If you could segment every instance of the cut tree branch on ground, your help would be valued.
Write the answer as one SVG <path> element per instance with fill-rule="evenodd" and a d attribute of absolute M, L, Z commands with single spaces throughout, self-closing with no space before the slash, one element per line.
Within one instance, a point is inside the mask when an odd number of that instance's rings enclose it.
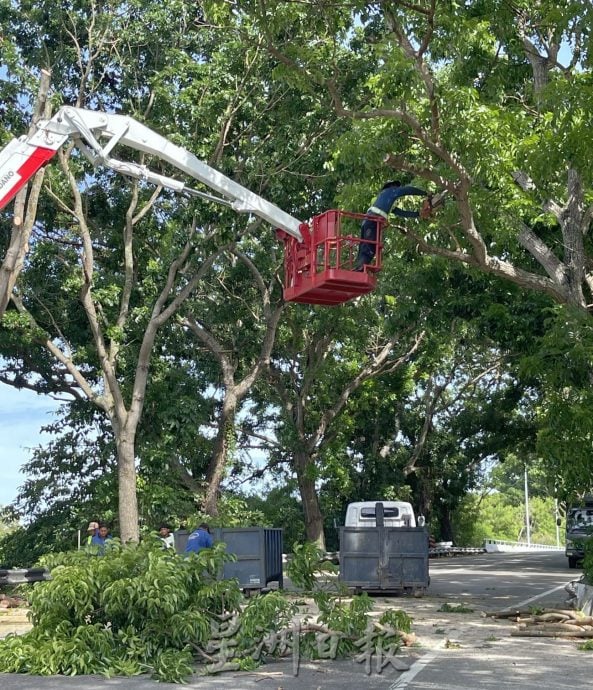
<path fill-rule="evenodd" d="M 580 638 L 593 638 L 593 616 L 587 616 L 575 610 L 555 609 L 545 609 L 537 614 L 532 611 L 523 609 L 524 610 L 506 611 L 487 613 L 487 617 L 511 620 L 518 624 L 517 628 L 511 631 L 511 636 L 526 637 L 557 637 Z"/>

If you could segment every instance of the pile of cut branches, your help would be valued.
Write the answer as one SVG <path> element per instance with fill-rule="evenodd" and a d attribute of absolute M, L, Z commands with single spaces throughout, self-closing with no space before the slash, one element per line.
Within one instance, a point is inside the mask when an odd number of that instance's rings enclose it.
<path fill-rule="evenodd" d="M 511 636 L 524 637 L 556 637 L 579 638 L 593 638 L 593 616 L 587 616 L 578 611 L 559 609 L 543 609 L 538 611 L 530 610 L 519 610 L 487 613 L 489 617 L 511 620 L 519 625 L 511 632 Z"/>

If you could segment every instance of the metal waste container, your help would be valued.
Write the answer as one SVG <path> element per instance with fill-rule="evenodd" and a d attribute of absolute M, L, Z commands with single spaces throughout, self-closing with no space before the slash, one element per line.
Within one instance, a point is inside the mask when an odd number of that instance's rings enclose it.
<path fill-rule="evenodd" d="M 188 540 L 190 532 L 184 529 L 180 529 L 173 532 L 174 539 L 174 543 L 176 554 L 184 553 Z"/>
<path fill-rule="evenodd" d="M 225 563 L 220 578 L 225 579 L 236 578 L 243 589 L 264 589 L 271 582 L 278 582 L 279 588 L 283 588 L 283 530 L 279 528 L 247 527 L 243 528 L 212 528 L 211 532 L 215 542 L 224 542 L 227 547 L 227 552 L 233 554 L 237 561 Z M 187 544 L 190 532 L 186 530 L 177 530 L 174 535 L 176 553 L 183 553 Z"/>
<path fill-rule="evenodd" d="M 340 579 L 346 586 L 363 591 L 380 591 L 384 593 L 423 593 L 429 585 L 428 557 L 429 553 L 428 536 L 425 528 L 415 527 L 341 527 L 340 532 Z"/>

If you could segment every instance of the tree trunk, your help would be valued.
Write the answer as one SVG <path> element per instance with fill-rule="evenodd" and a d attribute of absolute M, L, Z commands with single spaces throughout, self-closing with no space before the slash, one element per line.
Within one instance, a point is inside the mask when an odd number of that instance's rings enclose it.
<path fill-rule="evenodd" d="M 207 515 L 214 516 L 218 515 L 218 508 L 217 504 L 220 487 L 228 460 L 229 440 L 235 433 L 234 423 L 237 400 L 235 395 L 226 393 L 224 401 L 212 458 L 207 469 L 206 477 L 207 489 L 201 506 Z"/>
<path fill-rule="evenodd" d="M 125 431 L 116 434 L 116 440 L 118 456 L 118 484 L 120 536 L 122 543 L 139 542 L 139 519 L 136 486 L 136 474 L 134 444 L 134 439 L 126 437 Z"/>
<path fill-rule="evenodd" d="M 306 533 L 307 540 L 313 542 L 321 549 L 325 552 L 325 543 L 323 522 L 323 518 L 315 485 L 315 480 L 310 472 L 313 468 L 314 462 L 307 453 L 303 451 L 298 451 L 295 456 L 295 467 L 304 513 Z"/>
<path fill-rule="evenodd" d="M 421 479 L 419 483 L 418 500 L 418 515 L 423 515 L 428 523 L 432 510 L 433 494 L 431 490 L 429 482 Z M 421 474 L 428 474 L 426 471 Z"/>
<path fill-rule="evenodd" d="M 441 528 L 441 541 L 454 541 L 453 530 L 451 520 L 451 514 L 450 509 L 446 508 L 442 511 L 440 524 Z"/>

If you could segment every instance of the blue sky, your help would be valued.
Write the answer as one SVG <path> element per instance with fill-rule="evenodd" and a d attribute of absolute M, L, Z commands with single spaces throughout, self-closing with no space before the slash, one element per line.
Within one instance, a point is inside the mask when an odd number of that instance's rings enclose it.
<path fill-rule="evenodd" d="M 18 487 L 23 483 L 25 477 L 20 472 L 20 468 L 30 457 L 30 449 L 44 442 L 44 436 L 40 431 L 41 427 L 52 421 L 52 413 L 59 405 L 51 397 L 38 395 L 28 390 L 17 390 L 5 384 L 0 384 L 0 465 L 1 469 L 0 494 L 0 506 L 5 505 L 16 497 Z"/>

